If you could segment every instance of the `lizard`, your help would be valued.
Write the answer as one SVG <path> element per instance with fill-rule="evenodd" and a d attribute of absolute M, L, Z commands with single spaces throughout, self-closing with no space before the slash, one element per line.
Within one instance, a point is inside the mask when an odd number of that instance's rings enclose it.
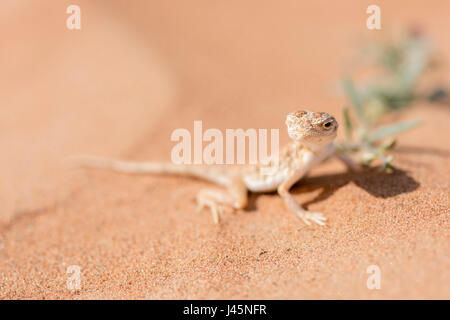
<path fill-rule="evenodd" d="M 328 158 L 335 156 L 340 160 L 352 171 L 358 171 L 359 167 L 352 159 L 336 151 L 334 142 L 339 124 L 333 116 L 325 112 L 315 112 L 304 110 L 299 110 L 287 114 L 285 123 L 291 141 L 280 150 L 279 156 L 276 167 L 273 167 L 276 159 L 271 158 L 268 163 L 235 168 L 224 168 L 220 169 L 215 167 L 190 165 L 179 165 L 171 163 L 143 162 L 134 162 L 103 158 L 92 156 L 82 156 L 72 157 L 72 162 L 81 167 L 108 169 L 119 172 L 135 174 L 170 174 L 191 176 L 212 182 L 226 189 L 203 189 L 199 191 L 196 198 L 198 205 L 197 210 L 199 211 L 206 207 L 210 209 L 215 223 L 219 223 L 219 219 L 223 212 L 224 206 L 228 206 L 236 210 L 245 208 L 248 203 L 248 192 L 263 193 L 276 191 L 283 200 L 287 208 L 298 216 L 305 223 L 310 226 L 312 221 L 319 225 L 325 225 L 326 217 L 321 213 L 307 211 L 299 205 L 289 191 L 293 185 L 306 176 L 310 170 Z M 267 171 L 268 168 L 275 169 Z"/>

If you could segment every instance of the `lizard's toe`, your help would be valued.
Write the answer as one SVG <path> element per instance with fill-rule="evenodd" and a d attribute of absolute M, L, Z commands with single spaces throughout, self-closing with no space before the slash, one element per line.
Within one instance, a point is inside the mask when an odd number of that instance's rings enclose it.
<path fill-rule="evenodd" d="M 328 219 L 321 213 L 304 211 L 302 211 L 296 214 L 308 225 L 311 225 L 311 221 L 317 224 L 322 226 L 325 225 L 325 221 Z"/>
<path fill-rule="evenodd" d="M 204 203 L 199 201 L 196 208 L 196 212 L 198 213 L 202 211 L 205 206 L 205 205 Z"/>
<path fill-rule="evenodd" d="M 325 225 L 325 221 L 329 220 L 321 213 L 310 213 L 309 219 L 318 224 L 322 226 Z"/>
<path fill-rule="evenodd" d="M 222 206 L 218 205 L 214 205 L 216 206 L 212 206 L 211 209 L 214 222 L 214 223 L 218 224 L 220 220 L 221 215 L 223 214 L 223 210 Z"/>
<path fill-rule="evenodd" d="M 218 224 L 220 220 L 220 217 L 223 213 L 223 207 L 218 204 L 212 200 L 205 197 L 197 197 L 197 203 L 198 203 L 196 211 L 200 212 L 203 208 L 208 207 L 211 211 L 214 223 Z"/>

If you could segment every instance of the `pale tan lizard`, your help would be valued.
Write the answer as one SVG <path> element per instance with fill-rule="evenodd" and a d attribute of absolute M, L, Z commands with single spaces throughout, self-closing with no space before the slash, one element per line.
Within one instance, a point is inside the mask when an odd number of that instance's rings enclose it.
<path fill-rule="evenodd" d="M 287 207 L 310 226 L 310 220 L 322 226 L 327 219 L 320 213 L 307 211 L 300 206 L 289 192 L 290 188 L 307 174 L 312 168 L 334 154 L 352 170 L 358 170 L 358 166 L 349 158 L 335 152 L 334 140 L 337 134 L 338 124 L 335 118 L 329 114 L 324 112 L 297 111 L 288 114 L 286 120 L 289 137 L 293 140 L 280 151 L 280 155 L 275 170 L 266 170 L 275 164 L 274 158 L 269 164 L 234 168 L 221 168 L 206 166 L 184 165 L 177 165 L 170 163 L 138 162 L 131 162 L 87 156 L 80 156 L 72 158 L 78 166 L 82 166 L 109 169 L 120 172 L 143 174 L 149 173 L 187 175 L 210 181 L 226 188 L 228 191 L 217 189 L 207 189 L 199 191 L 197 198 L 199 210 L 206 206 L 210 208 L 213 216 L 214 222 L 218 223 L 223 210 L 222 204 L 237 209 L 245 208 L 248 202 L 248 192 L 270 192 L 277 191 L 284 201 Z"/>

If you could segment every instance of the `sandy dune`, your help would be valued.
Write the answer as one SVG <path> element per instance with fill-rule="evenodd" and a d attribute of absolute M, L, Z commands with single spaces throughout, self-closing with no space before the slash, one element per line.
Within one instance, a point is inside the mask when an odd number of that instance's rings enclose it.
<path fill-rule="evenodd" d="M 129 176 L 93 170 L 66 170 L 61 161 L 68 155 L 86 153 L 137 160 L 170 161 L 170 134 L 177 128 L 193 129 L 193 120 L 202 120 L 204 128 L 279 128 L 283 144 L 288 139 L 284 127 L 284 114 L 298 108 L 334 113 L 339 121 L 344 100 L 334 89 L 358 40 L 377 36 L 365 28 L 367 3 L 356 1 L 316 1 L 305 4 L 291 0 L 280 5 L 273 1 L 199 1 L 195 6 L 191 2 L 135 1 L 79 1 L 82 12 L 82 30 L 70 31 L 65 27 L 66 7 L 72 2 L 47 0 L 34 4 L 28 1 L 3 1 L 0 5 L 0 87 L 0 275 L 0 298 L 90 299 L 125 298 L 163 299 L 354 298 L 450 298 L 449 182 L 450 166 L 450 110 L 444 106 L 418 105 L 399 117 L 403 119 L 422 118 L 425 125 L 399 137 L 399 147 L 392 153 L 399 170 L 390 175 L 372 171 L 357 174 L 347 173 L 342 165 L 330 160 L 292 190 L 296 199 L 308 209 L 324 213 L 329 219 L 327 227 L 304 226 L 275 194 L 252 196 L 249 210 L 225 214 L 221 225 L 214 225 L 208 211 L 196 213 L 195 194 L 209 183 L 178 177 Z M 430 82 L 449 84 L 450 42 L 449 1 L 381 1 L 383 30 L 418 22 L 425 27 L 443 63 Z M 380 291 L 366 288 L 368 266 L 379 265 L 383 277 Z M 81 267 L 81 290 L 68 290 L 66 269 L 72 264 Z"/>

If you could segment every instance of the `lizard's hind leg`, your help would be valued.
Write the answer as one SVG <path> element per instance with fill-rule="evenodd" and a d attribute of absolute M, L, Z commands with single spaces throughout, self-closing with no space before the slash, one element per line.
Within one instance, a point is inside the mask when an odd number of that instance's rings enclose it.
<path fill-rule="evenodd" d="M 199 211 L 206 206 L 210 208 L 213 217 L 214 223 L 219 223 L 220 217 L 223 211 L 222 205 L 230 206 L 235 209 L 241 209 L 246 206 L 248 201 L 247 188 L 244 182 L 240 179 L 231 179 L 226 191 L 217 189 L 204 189 L 199 192 L 197 196 L 198 207 L 198 211 Z"/>

